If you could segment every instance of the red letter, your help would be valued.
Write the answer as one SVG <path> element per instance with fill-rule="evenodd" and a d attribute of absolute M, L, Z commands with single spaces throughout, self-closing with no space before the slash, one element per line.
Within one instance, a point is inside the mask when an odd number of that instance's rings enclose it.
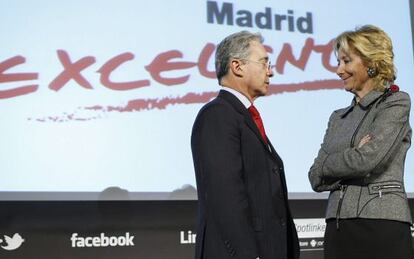
<path fill-rule="evenodd" d="M 181 77 L 171 78 L 166 78 L 161 76 L 161 72 L 181 69 L 190 68 L 197 64 L 193 62 L 169 62 L 169 60 L 176 58 L 182 58 L 182 53 L 178 51 L 174 50 L 175 51 L 170 51 L 159 54 L 152 62 L 151 64 L 145 67 L 146 69 L 151 75 L 154 80 L 162 84 L 167 85 L 175 85 L 184 83 L 189 79 L 189 75 Z"/>
<path fill-rule="evenodd" d="M 12 73 L 4 74 L 4 70 L 5 71 L 15 66 L 26 62 L 25 58 L 21 56 L 16 56 L 0 63 L 0 83 L 9 82 L 19 81 L 32 80 L 38 79 L 38 73 Z M 17 88 L 6 90 L 0 90 L 0 99 L 10 98 L 31 93 L 36 91 L 38 89 L 38 85 L 28 85 L 26 86 L 22 86 Z"/>
<path fill-rule="evenodd" d="M 285 65 L 287 61 L 293 65 L 303 70 L 304 70 L 309 59 L 311 52 L 314 51 L 318 53 L 322 53 L 322 63 L 325 68 L 329 71 L 334 72 L 336 71 L 336 67 L 330 65 L 329 63 L 332 52 L 332 47 L 333 41 L 331 41 L 325 45 L 314 45 L 314 39 L 308 38 L 305 43 L 305 45 L 302 50 L 299 59 L 297 59 L 293 56 L 292 49 L 291 45 L 287 43 L 283 46 L 282 50 L 279 55 L 276 64 L 276 71 L 281 74 L 283 74 Z"/>
<path fill-rule="evenodd" d="M 70 59 L 68 54 L 63 50 L 59 50 L 57 51 L 59 59 L 64 67 L 64 70 L 50 83 L 49 88 L 53 90 L 57 91 L 65 85 L 69 80 L 73 79 L 80 85 L 85 88 L 89 89 L 93 89 L 91 85 L 79 72 L 84 69 L 94 63 L 95 63 L 95 58 L 91 56 L 85 57 L 81 59 L 74 63 L 72 63 Z"/>
<path fill-rule="evenodd" d="M 207 67 L 208 65 L 208 63 L 215 49 L 215 45 L 211 43 L 208 43 L 203 49 L 201 53 L 200 54 L 198 61 L 198 68 L 201 75 L 206 77 L 209 78 L 216 78 L 216 74 L 215 70 L 213 71 L 209 71 Z"/>
<path fill-rule="evenodd" d="M 314 48 L 315 52 L 322 53 L 322 63 L 323 65 L 327 70 L 335 73 L 337 68 L 338 67 L 330 65 L 330 58 L 333 52 L 333 46 L 334 40 L 331 40 L 328 44 L 324 45 L 316 45 Z"/>
<path fill-rule="evenodd" d="M 113 82 L 109 79 L 111 73 L 123 63 L 134 58 L 134 54 L 127 52 L 114 57 L 111 59 L 102 66 L 98 71 L 98 73 L 101 73 L 100 81 L 104 86 L 109 88 L 113 90 L 127 90 L 151 85 L 149 80 L 142 80 L 119 83 Z"/>
<path fill-rule="evenodd" d="M 305 45 L 303 48 L 299 59 L 297 59 L 293 56 L 291 44 L 285 43 L 277 59 L 276 64 L 276 70 L 279 74 L 283 74 L 284 72 L 284 68 L 287 61 L 288 61 L 293 65 L 303 70 L 305 70 L 304 69 L 309 58 L 313 47 L 314 42 L 313 39 L 309 38 L 306 41 Z"/>
<path fill-rule="evenodd" d="M 264 45 L 264 47 L 266 51 L 266 52 L 271 53 L 273 53 L 273 48 L 268 45 Z"/>

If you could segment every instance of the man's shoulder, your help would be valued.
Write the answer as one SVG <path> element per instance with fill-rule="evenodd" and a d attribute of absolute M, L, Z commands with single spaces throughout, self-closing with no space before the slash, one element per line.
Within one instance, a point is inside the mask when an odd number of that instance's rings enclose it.
<path fill-rule="evenodd" d="M 194 123 L 196 127 L 203 125 L 215 126 L 220 125 L 236 125 L 240 123 L 243 119 L 243 114 L 238 111 L 231 103 L 224 99 L 219 97 L 217 97 L 206 104 L 202 107 L 198 113 Z"/>
<path fill-rule="evenodd" d="M 200 110 L 199 115 L 201 114 L 208 113 L 228 113 L 235 112 L 235 110 L 229 102 L 225 99 L 218 96 L 209 102 L 204 105 Z"/>

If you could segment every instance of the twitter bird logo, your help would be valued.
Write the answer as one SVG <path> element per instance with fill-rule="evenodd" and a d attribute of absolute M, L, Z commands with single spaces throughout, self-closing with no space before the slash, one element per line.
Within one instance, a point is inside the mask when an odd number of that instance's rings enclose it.
<path fill-rule="evenodd" d="M 6 250 L 14 250 L 20 247 L 24 241 L 24 240 L 20 235 L 19 233 L 15 233 L 12 238 L 6 235 L 4 235 L 4 240 L 6 244 L 7 245 L 1 245 L 2 248 Z M 3 240 L 0 239 L 0 244 L 3 244 Z"/>

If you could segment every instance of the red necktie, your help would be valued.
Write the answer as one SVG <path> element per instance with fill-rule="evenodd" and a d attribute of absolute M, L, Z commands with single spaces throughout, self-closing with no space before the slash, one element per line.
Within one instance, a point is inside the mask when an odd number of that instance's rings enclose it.
<path fill-rule="evenodd" d="M 260 115 L 258 111 L 253 104 L 248 109 L 260 132 L 265 143 L 268 144 L 268 142 L 265 131 L 264 127 L 263 122 Z"/>

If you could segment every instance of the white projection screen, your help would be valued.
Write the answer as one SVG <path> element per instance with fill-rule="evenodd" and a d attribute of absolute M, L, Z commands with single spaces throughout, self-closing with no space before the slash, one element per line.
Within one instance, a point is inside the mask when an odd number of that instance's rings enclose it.
<path fill-rule="evenodd" d="M 342 84 L 335 73 L 336 59 L 332 51 L 332 39 L 340 33 L 365 24 L 377 25 L 386 31 L 393 40 L 396 66 L 398 70 L 396 85 L 414 97 L 413 73 L 414 69 L 410 1 L 367 0 L 329 1 L 320 0 L 240 1 L 172 0 L 168 1 L 104 0 L 25 1 L 21 0 L 1 0 L 0 8 L 0 129 L 0 200 L 196 199 L 195 180 L 190 144 L 192 125 L 199 109 L 219 92 L 214 70 L 214 54 L 216 44 L 229 34 L 243 30 L 261 33 L 264 37 L 274 73 L 268 95 L 257 100 L 256 105 L 261 112 L 269 137 L 284 161 L 290 198 L 297 199 L 320 198 L 328 195 L 312 193 L 308 180 L 308 171 L 316 155 L 332 111 L 350 105 L 353 96 L 342 89 Z M 412 147 L 407 156 L 405 175 L 406 191 L 414 198 L 414 152 Z"/>

